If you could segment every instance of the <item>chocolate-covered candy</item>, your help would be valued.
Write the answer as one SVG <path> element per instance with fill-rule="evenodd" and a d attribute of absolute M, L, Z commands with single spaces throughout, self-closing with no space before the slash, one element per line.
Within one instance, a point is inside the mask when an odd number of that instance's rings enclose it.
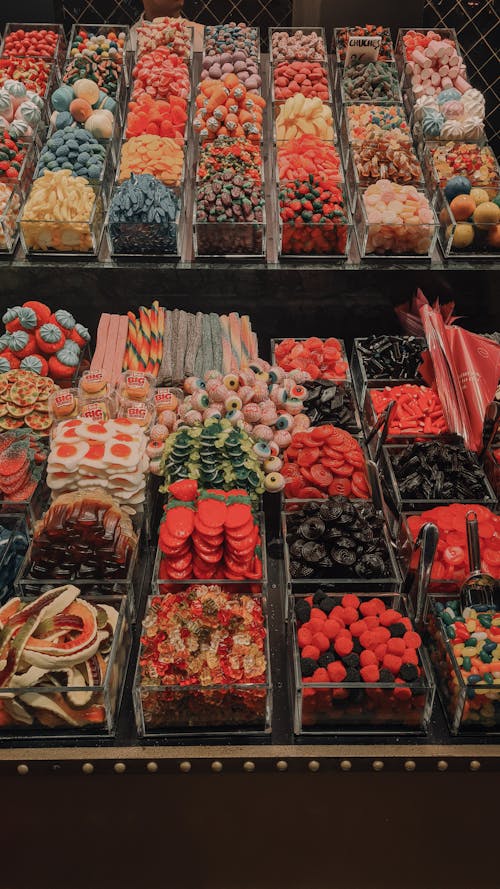
<path fill-rule="evenodd" d="M 321 503 L 313 502 L 304 505 L 302 509 L 287 514 L 287 540 L 290 556 L 290 568 L 292 579 L 319 577 L 339 577 L 369 579 L 389 576 L 391 567 L 387 546 L 383 533 L 384 522 L 371 502 L 354 502 L 342 497 L 335 497 Z"/>
<path fill-rule="evenodd" d="M 477 461 L 461 442 L 454 444 L 442 444 L 435 441 L 429 442 L 416 442 L 395 453 L 387 450 L 402 499 L 427 500 L 468 500 L 476 498 L 480 500 L 488 495 L 484 473 Z"/>
<path fill-rule="evenodd" d="M 332 423 L 337 427 L 348 430 L 360 428 L 356 420 L 354 398 L 351 387 L 344 384 L 336 384 L 328 380 L 310 380 L 303 384 L 307 390 L 307 394 L 304 400 L 304 411 L 311 421 L 312 425 L 319 425 L 323 423 Z"/>
<path fill-rule="evenodd" d="M 406 380 L 419 378 L 418 369 L 421 360 L 421 353 L 425 346 L 425 341 L 412 336 L 388 335 L 378 336 L 374 335 L 357 342 L 358 352 L 361 357 L 367 379 L 401 379 Z"/>

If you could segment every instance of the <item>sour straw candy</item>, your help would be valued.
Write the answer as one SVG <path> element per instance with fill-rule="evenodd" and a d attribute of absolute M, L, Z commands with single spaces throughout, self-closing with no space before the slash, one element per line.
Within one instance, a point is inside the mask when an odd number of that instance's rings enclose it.
<path fill-rule="evenodd" d="M 109 381 L 111 385 L 115 384 L 122 370 L 122 364 L 127 342 L 127 337 L 129 322 L 127 316 L 113 315 L 104 312 L 99 319 L 96 338 L 96 345 L 90 369 L 94 373 L 102 373 L 104 378 Z"/>
<path fill-rule="evenodd" d="M 128 335 L 123 360 L 123 370 L 143 370 L 157 377 L 160 369 L 163 352 L 164 322 L 165 311 L 155 299 L 151 308 L 140 306 L 138 317 L 131 312 L 128 313 Z"/>

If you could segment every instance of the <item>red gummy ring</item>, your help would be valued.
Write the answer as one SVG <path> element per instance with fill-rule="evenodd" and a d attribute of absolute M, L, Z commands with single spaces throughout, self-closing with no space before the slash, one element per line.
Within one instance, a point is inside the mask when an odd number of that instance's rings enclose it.
<path fill-rule="evenodd" d="M 311 466 L 310 471 L 311 480 L 319 487 L 328 488 L 333 480 L 333 474 L 323 465 L 318 463 Z"/>

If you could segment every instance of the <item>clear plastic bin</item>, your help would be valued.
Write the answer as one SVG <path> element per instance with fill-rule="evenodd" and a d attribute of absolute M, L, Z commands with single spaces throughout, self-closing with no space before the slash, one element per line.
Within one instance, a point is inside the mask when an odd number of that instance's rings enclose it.
<path fill-rule="evenodd" d="M 103 681 L 93 686 L 73 684 L 69 677 L 67 684 L 58 686 L 2 687 L 0 694 L 0 738 L 91 737 L 114 737 L 131 643 L 131 639 L 126 602 L 115 598 L 105 600 L 104 605 L 114 607 L 119 613 Z M 92 605 L 99 605 L 104 601 L 99 598 L 93 598 Z M 86 704 L 81 703 L 83 695 Z"/>
<path fill-rule="evenodd" d="M 57 39 L 53 53 L 49 55 L 34 56 L 31 54 L 22 57 L 31 58 L 40 58 L 61 65 L 64 59 L 66 48 L 66 39 L 63 25 L 54 23 L 49 24 L 33 23 L 26 24 L 20 23 L 8 22 L 5 27 L 0 47 L 0 57 L 15 57 L 21 55 L 18 53 L 12 53 L 5 49 L 5 40 L 11 33 L 22 30 L 26 33 L 44 30 L 58 33 Z"/>
<path fill-rule="evenodd" d="M 477 223 L 473 221 L 457 221 L 445 196 L 443 191 L 439 189 L 436 193 L 436 206 L 439 221 L 438 234 L 440 248 L 446 260 L 450 258 L 469 261 L 489 260 L 500 253 L 500 212 L 498 216 L 499 222 L 485 222 Z"/>
<path fill-rule="evenodd" d="M 361 679 L 355 682 L 304 682 L 301 672 L 300 651 L 297 639 L 298 624 L 294 613 L 288 627 L 292 702 L 295 735 L 358 734 L 425 734 L 428 728 L 432 711 L 435 689 L 427 656 L 423 646 L 418 651 L 418 664 L 421 674 L 414 682 L 365 682 Z M 387 608 L 396 608 L 404 617 L 408 616 L 405 600 L 401 595 L 384 592 L 376 595 L 385 602 Z M 344 593 L 327 594 L 339 606 Z M 369 599 L 366 595 L 359 593 L 360 599 Z"/>
<path fill-rule="evenodd" d="M 369 223 L 363 198 L 364 191 L 360 189 L 357 195 L 354 218 L 359 250 L 362 260 L 367 259 L 371 261 L 379 259 L 386 260 L 388 256 L 401 261 L 427 260 L 430 264 L 433 254 L 438 234 L 439 224 L 434 208 L 429 204 L 432 214 L 432 222 L 427 223 L 421 222 L 409 224 L 405 223 Z"/>
<path fill-rule="evenodd" d="M 93 188 L 95 195 L 95 200 L 88 218 L 79 220 L 62 221 L 47 219 L 30 219 L 25 207 L 20 218 L 20 231 L 23 248 L 28 256 L 44 256 L 51 254 L 63 257 L 68 256 L 98 256 L 103 232 L 106 206 L 106 196 L 102 186 Z"/>
<path fill-rule="evenodd" d="M 417 376 L 406 379 L 389 376 L 383 376 L 383 370 L 378 377 L 368 377 L 362 352 L 364 338 L 356 338 L 353 344 L 353 348 L 351 356 L 351 374 L 359 405 L 363 407 L 365 399 L 366 391 L 369 385 L 375 388 L 383 388 L 387 385 L 397 385 L 409 383 L 409 384 L 422 385 L 423 382 L 421 378 Z M 425 340 L 421 338 L 420 342 L 422 351 L 427 348 Z M 399 336 L 402 341 L 408 337 Z"/>
<path fill-rule="evenodd" d="M 262 208 L 263 214 L 263 221 L 241 221 L 213 222 L 197 220 L 196 215 L 196 199 L 195 201 L 193 219 L 193 238 L 194 254 L 196 258 L 209 258 L 223 260 L 229 257 L 236 256 L 241 260 L 264 260 L 266 253 L 266 223 L 265 204 Z"/>
<path fill-rule="evenodd" d="M 282 61 L 296 61 L 304 59 L 310 61 L 314 61 L 327 62 L 328 56 L 326 45 L 326 35 L 324 27 L 271 27 L 268 33 L 269 37 L 270 59 L 272 67 Z M 315 34 L 318 37 L 322 45 L 309 56 L 307 53 L 298 52 L 292 53 L 288 59 L 279 59 L 276 51 L 273 51 L 273 37 L 276 35 L 285 35 L 289 37 L 295 37 L 303 35 L 308 36 Z"/>

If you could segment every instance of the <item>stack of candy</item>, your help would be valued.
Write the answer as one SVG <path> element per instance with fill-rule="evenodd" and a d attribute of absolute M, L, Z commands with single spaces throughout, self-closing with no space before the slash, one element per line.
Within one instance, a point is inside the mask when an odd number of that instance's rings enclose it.
<path fill-rule="evenodd" d="M 179 187 L 181 183 L 184 158 L 184 149 L 182 141 L 178 137 L 174 138 L 145 134 L 134 136 L 124 143 L 122 147 L 118 181 L 122 182 L 130 177 L 132 173 L 138 174 L 149 174 L 167 185 Z"/>
<path fill-rule="evenodd" d="M 23 240 L 28 252 L 45 252 L 49 250 L 65 253 L 90 253 L 96 250 L 96 243 L 94 237 L 94 223 L 101 209 L 101 200 L 96 201 L 96 192 L 84 176 L 75 176 L 72 170 L 65 168 L 52 172 L 47 168 L 33 184 L 23 210 L 20 223 Z"/>
<path fill-rule="evenodd" d="M 172 96 L 188 99 L 190 94 L 190 85 L 189 68 L 184 60 L 164 45 L 152 51 L 145 53 L 140 57 L 132 71 L 133 82 L 131 100 L 135 101 L 147 94 L 156 99 L 167 99 Z"/>
<path fill-rule="evenodd" d="M 422 352 L 426 342 L 413 336 L 389 335 L 376 336 L 375 334 L 367 338 L 357 339 L 355 345 L 358 358 L 362 367 L 362 373 L 366 379 L 381 380 L 385 379 L 412 380 L 419 376 L 418 370 L 422 360 Z"/>
<path fill-rule="evenodd" d="M 245 85 L 248 92 L 259 92 L 262 84 L 258 63 L 254 58 L 245 54 L 244 50 L 239 50 L 235 52 L 225 52 L 218 55 L 205 56 L 203 60 L 201 75 L 202 81 L 208 78 L 212 80 L 219 80 L 226 74 L 235 74 Z"/>
<path fill-rule="evenodd" d="M 330 142 L 334 140 L 335 136 L 334 125 L 331 106 L 323 103 L 320 98 L 309 98 L 300 93 L 296 93 L 292 98 L 288 98 L 284 103 L 276 107 L 276 121 L 275 125 L 277 142 L 285 142 L 305 134 L 310 135 L 315 135 L 320 139 Z"/>
<path fill-rule="evenodd" d="M 392 469 L 399 501 L 414 501 L 491 500 L 492 496 L 487 486 L 485 474 L 475 455 L 467 451 L 461 439 L 456 442 L 442 443 L 437 440 L 412 443 L 401 448 L 386 450 L 386 458 Z"/>
<path fill-rule="evenodd" d="M 452 730 L 455 735 L 461 728 L 477 731 L 483 729 L 497 730 L 500 722 L 500 700 L 499 691 L 500 669 L 500 612 L 485 606 L 467 607 L 462 610 L 458 600 L 440 601 L 434 598 L 429 619 L 429 629 L 431 644 L 431 656 L 440 680 L 439 688 Z"/>
<path fill-rule="evenodd" d="M 117 94 L 124 58 L 127 36 L 125 32 L 116 33 L 108 26 L 96 30 L 107 33 L 92 33 L 82 29 L 74 35 L 70 50 L 70 60 L 63 74 L 63 82 L 72 85 L 83 78 L 93 80 L 102 92 L 114 98 Z"/>
<path fill-rule="evenodd" d="M 62 40 L 58 25 L 50 29 L 33 27 L 33 28 L 10 30 L 5 37 L 2 49 L 2 57 L 33 57 L 54 60 L 61 48 Z"/>
<path fill-rule="evenodd" d="M 259 32 L 257 28 L 253 28 L 243 23 L 230 22 L 222 25 L 209 26 L 205 28 L 204 51 L 204 57 L 212 57 L 227 53 L 242 52 L 246 58 L 259 59 Z"/>
<path fill-rule="evenodd" d="M 155 299 L 151 309 L 141 306 L 136 317 L 131 311 L 127 314 L 128 322 L 125 349 L 121 353 L 123 370 L 144 371 L 151 374 L 154 378 L 158 377 L 162 361 L 165 330 L 165 311 Z M 104 324 L 105 314 L 101 318 Z M 120 347 L 116 351 L 120 356 Z M 112 319 L 116 316 L 108 316 Z"/>
<path fill-rule="evenodd" d="M 171 95 L 166 99 L 161 98 L 155 99 L 147 93 L 143 93 L 129 103 L 125 134 L 127 139 L 147 133 L 153 135 L 183 139 L 185 134 L 187 119 L 187 100 L 182 97 Z"/>
<path fill-rule="evenodd" d="M 129 328 L 133 324 L 135 329 L 135 315 L 130 320 L 126 315 L 121 316 L 116 314 L 103 313 L 100 318 L 97 330 L 95 348 L 90 369 L 94 373 L 101 373 L 104 380 L 109 382 L 113 387 L 117 382 L 121 371 L 128 368 L 123 366 Z M 139 369 L 139 366 L 129 369 Z"/>
<path fill-rule="evenodd" d="M 179 200 L 174 191 L 152 175 L 131 173 L 131 176 L 115 189 L 110 203 L 108 222 L 113 254 L 169 255 L 178 253 L 178 239 L 177 218 L 180 207 Z"/>
<path fill-rule="evenodd" d="M 297 510 L 293 503 L 293 511 L 286 511 L 287 541 L 291 578 L 295 580 L 309 580 L 325 578 L 336 578 L 364 580 L 389 578 L 393 570 L 385 535 L 384 520 L 369 500 L 350 500 L 340 495 L 326 500 L 309 502 Z"/>
<path fill-rule="evenodd" d="M 282 223 L 281 250 L 283 255 L 333 255 L 346 256 L 348 245 L 348 227 L 349 219 L 347 209 L 344 205 L 343 191 L 340 185 L 333 185 L 329 188 L 325 188 L 321 175 L 312 174 L 305 180 L 297 179 L 291 182 L 281 182 L 279 190 L 280 218 Z"/>
<path fill-rule="evenodd" d="M 115 99 L 100 90 L 97 84 L 92 80 L 83 78 L 76 81 L 72 86 L 65 84 L 56 89 L 51 97 L 51 103 L 53 110 L 51 121 L 56 130 L 64 130 L 71 127 L 83 127 L 94 137 L 98 140 L 107 140 L 111 138 L 113 132 L 117 104 Z"/>
<path fill-rule="evenodd" d="M 13 80 L 7 80 L 0 89 L 0 127 L 6 129 L 11 139 L 18 140 L 26 140 L 33 136 L 40 124 L 44 105 L 44 101 L 38 93 L 26 87 L 23 83 Z"/>
<path fill-rule="evenodd" d="M 258 254 L 264 252 L 263 224 L 265 201 L 262 177 L 262 160 L 260 150 L 244 133 L 236 139 L 221 136 L 201 146 L 197 174 L 196 203 L 196 227 L 198 254 Z M 219 224 L 212 228 L 213 223 Z"/>
<path fill-rule="evenodd" d="M 125 578 L 137 541 L 130 517 L 102 487 L 92 487 L 83 491 L 60 494 L 51 504 L 41 520 L 36 524 L 32 542 L 30 563 L 27 567 L 27 577 L 40 581 L 56 580 L 63 583 L 80 578 L 90 578 L 112 580 Z"/>
<path fill-rule="evenodd" d="M 366 225 L 366 242 L 364 246 L 364 254 L 415 254 L 429 257 L 434 244 L 436 227 L 435 217 L 427 196 L 412 185 L 402 185 L 385 179 L 381 179 L 367 187 L 362 196 Z"/>
<path fill-rule="evenodd" d="M 412 437 L 420 434 L 437 436 L 447 431 L 447 426 L 439 396 L 434 390 L 427 387 L 410 384 L 404 384 L 381 389 L 369 389 L 368 394 L 376 416 L 385 410 L 391 401 L 395 401 L 395 405 L 391 413 L 388 432 L 390 437 L 395 435 L 400 436 Z"/>
<path fill-rule="evenodd" d="M 278 179 L 280 183 L 298 180 L 305 183 L 311 174 L 320 177 L 323 186 L 330 189 L 342 182 L 343 177 L 340 157 L 336 146 L 325 141 L 314 135 L 302 135 L 292 140 L 278 144 L 277 152 Z"/>
<path fill-rule="evenodd" d="M 361 430 L 356 411 L 355 397 L 351 386 L 344 383 L 336 383 L 330 380 L 315 379 L 317 380 L 304 381 L 303 385 L 307 393 L 303 401 L 303 409 L 311 425 L 315 426 L 326 423 L 358 434 Z"/>
<path fill-rule="evenodd" d="M 21 85 L 27 90 L 35 92 L 42 98 L 46 96 L 47 90 L 53 69 L 52 64 L 48 61 L 36 58 L 14 58 L 2 57 L 0 60 L 0 87 L 8 86 L 11 81 L 15 81 Z"/>
<path fill-rule="evenodd" d="M 366 475 L 366 465 L 365 456 L 359 442 L 349 433 L 330 424 L 326 424 L 302 431 L 292 432 L 292 440 L 285 453 L 282 471 L 285 481 L 285 497 L 296 499 L 310 499 L 340 496 L 366 499 L 370 496 Z"/>
<path fill-rule="evenodd" d="M 251 501 L 246 491 L 236 489 L 227 491 L 214 489 L 206 492 L 199 492 L 196 481 L 186 479 L 169 485 L 170 497 L 159 532 L 159 547 L 161 554 L 158 581 L 198 579 L 261 580 L 263 575 L 262 566 L 261 539 L 258 521 L 252 510 Z"/>
<path fill-rule="evenodd" d="M 298 370 L 302 371 L 314 380 L 321 378 L 331 380 L 342 380 L 346 378 L 348 370 L 348 365 L 342 344 L 339 340 L 333 337 L 323 340 L 317 337 L 310 337 L 304 340 L 296 340 L 289 338 L 276 342 L 274 348 L 274 357 L 277 365 L 288 373 Z"/>
<path fill-rule="evenodd" d="M 146 453 L 147 438 L 141 427 L 125 418 L 112 419 L 99 423 L 85 417 L 61 421 L 55 429 L 47 462 L 47 484 L 54 495 L 65 492 L 82 490 L 86 488 L 98 486 L 107 490 L 119 504 L 137 505 L 143 503 L 145 496 L 146 474 L 149 463 Z"/>
<path fill-rule="evenodd" d="M 137 28 L 137 59 L 145 54 L 150 53 L 160 47 L 166 47 L 171 55 L 177 56 L 186 61 L 190 59 L 192 48 L 192 35 L 190 27 L 183 18 L 159 17 L 150 22 L 142 21 Z"/>
<path fill-rule="evenodd" d="M 293 29 L 290 33 L 286 31 L 273 30 L 271 40 L 271 56 L 273 67 L 283 62 L 304 61 L 312 61 L 327 62 L 327 55 L 323 32 L 310 29 Z"/>
<path fill-rule="evenodd" d="M 196 112 L 193 121 L 194 130 L 199 134 L 201 141 L 213 140 L 218 136 L 244 137 L 250 142 L 260 143 L 262 136 L 263 112 L 266 103 L 259 93 L 253 91 L 234 73 L 227 73 L 216 79 L 208 78 L 201 80 L 195 102 Z"/>
<path fill-rule="evenodd" d="M 46 457 L 46 447 L 38 435 L 28 430 L 15 430 L 0 433 L 0 497 L 6 501 L 21 502 L 29 501 L 34 493 L 41 478 Z"/>
<path fill-rule="evenodd" d="M 82 360 L 82 353 L 90 340 L 90 334 L 67 310 L 59 309 L 53 313 L 46 304 L 36 301 L 27 301 L 21 306 L 15 306 L 7 309 L 2 318 L 6 331 L 0 338 L 0 372 L 18 368 L 44 376 L 49 376 L 60 385 L 74 377 Z"/>
<path fill-rule="evenodd" d="M 496 579 L 500 579 L 500 517 L 480 504 L 456 503 L 450 506 L 437 507 L 415 515 L 410 515 L 407 520 L 412 539 L 416 540 L 421 527 L 429 521 L 438 526 L 439 536 L 438 548 L 432 569 L 432 580 L 437 581 L 445 580 L 460 586 L 470 573 L 466 532 L 466 515 L 471 510 L 477 515 L 481 548 L 481 572 L 491 575 Z M 414 569 L 418 560 L 418 552 L 413 555 L 410 567 Z"/>
<path fill-rule="evenodd" d="M 295 614 L 297 622 L 296 641 L 299 651 L 302 682 L 302 723 L 305 727 L 320 724 L 334 724 L 378 725 L 399 723 L 414 728 L 423 719 L 426 679 L 419 653 L 423 642 L 401 607 L 390 607 L 391 603 L 380 598 L 360 598 L 351 592 L 343 596 L 331 596 L 319 588 L 313 595 L 295 600 Z"/>
<path fill-rule="evenodd" d="M 461 95 L 470 87 L 466 78 L 466 70 L 454 39 L 433 31 L 426 32 L 410 30 L 403 34 L 403 38 L 405 69 L 409 76 L 413 92 L 417 98 L 423 95 L 435 95 L 446 89 L 455 88 Z"/>
<path fill-rule="evenodd" d="M 193 584 L 180 592 L 151 599 L 143 624 L 142 645 L 140 653 L 140 694 L 145 723 L 148 729 L 207 727 L 260 727 L 266 723 L 266 629 L 261 600 L 212 584 Z"/>
<path fill-rule="evenodd" d="M 378 60 L 394 62 L 394 54 L 390 30 L 380 25 L 374 25 L 368 24 L 363 26 L 343 27 L 335 29 L 334 33 L 337 61 L 344 62 L 346 58 L 346 54 L 349 38 L 380 38 L 380 43 L 378 53 Z"/>
<path fill-rule="evenodd" d="M 26 370 L 13 370 L 0 374 L 0 429 L 7 430 L 15 430 L 27 427 L 35 432 L 46 435 L 52 424 L 48 411 L 48 403 L 49 396 L 57 387 L 51 379 L 45 379 L 38 375 Z"/>
<path fill-rule="evenodd" d="M 53 173 L 61 170 L 70 172 L 72 176 L 81 177 L 89 182 L 99 182 L 103 177 L 106 158 L 106 149 L 88 130 L 75 129 L 71 126 L 67 126 L 62 129 L 57 129 L 45 144 L 41 152 L 35 174 L 35 178 L 43 176 L 45 169 Z"/>
<path fill-rule="evenodd" d="M 292 61 L 279 63 L 273 67 L 274 97 L 275 101 L 287 100 L 297 93 L 302 93 L 306 98 L 317 97 L 324 102 L 331 101 L 327 68 L 323 64 L 313 61 Z"/>
<path fill-rule="evenodd" d="M 156 454 L 161 460 L 160 470 L 165 478 L 165 484 L 162 490 L 166 491 L 171 483 L 185 479 L 197 479 L 200 488 L 220 488 L 226 490 L 236 487 L 244 488 L 246 493 L 255 499 L 264 492 L 264 474 L 261 464 L 272 452 L 265 442 L 257 441 L 244 430 L 241 423 L 233 423 L 228 419 L 218 419 L 215 415 L 201 423 L 197 418 L 192 425 L 179 425 L 177 431 L 169 435 L 165 443 L 159 442 Z M 184 423 L 189 424 L 189 413 L 183 419 Z M 152 471 L 156 472 L 156 467 L 152 466 Z"/>
<path fill-rule="evenodd" d="M 351 152 L 359 186 L 367 185 L 381 179 L 385 179 L 402 184 L 423 184 L 421 167 L 411 144 L 401 140 L 394 131 L 390 131 L 372 142 L 356 141 L 352 143 Z"/>
<path fill-rule="evenodd" d="M 7 667 L 2 673 L 2 688 L 9 691 L 2 695 L 0 706 L 0 727 L 20 731 L 66 729 L 105 729 L 108 707 L 104 690 L 118 620 L 118 611 L 109 605 L 91 603 L 79 598 L 79 588 L 67 585 L 47 591 L 34 602 L 24 603 L 17 597 L 9 600 L 0 611 L 0 623 L 4 629 L 5 643 L 2 649 Z M 65 675 L 68 684 L 61 690 L 61 674 Z M 117 664 L 113 663 L 113 670 L 117 670 Z"/>

